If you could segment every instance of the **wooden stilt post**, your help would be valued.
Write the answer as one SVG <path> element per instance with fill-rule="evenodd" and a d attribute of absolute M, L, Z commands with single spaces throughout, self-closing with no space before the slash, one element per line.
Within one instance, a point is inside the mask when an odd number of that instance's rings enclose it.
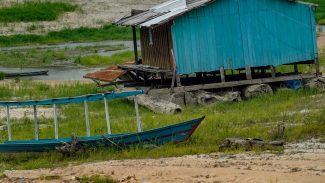
<path fill-rule="evenodd" d="M 136 27 L 134 26 L 132 26 L 133 41 L 134 50 L 134 54 L 135 58 L 134 56 L 135 64 L 136 65 L 140 64 L 139 63 L 137 48 L 137 42 L 136 31 Z"/>
<path fill-rule="evenodd" d="M 180 75 L 177 74 L 176 77 L 176 81 L 177 87 L 181 87 L 182 85 L 181 84 L 181 80 Z"/>
<path fill-rule="evenodd" d="M 246 79 L 248 80 L 252 80 L 252 74 L 251 67 L 250 66 L 246 66 L 246 70 L 245 68 L 246 72 Z"/>
<path fill-rule="evenodd" d="M 37 114 L 37 109 L 36 105 L 33 106 L 34 112 L 34 122 L 35 136 L 35 140 L 39 140 L 39 131 L 38 127 Z"/>
<path fill-rule="evenodd" d="M 265 71 L 265 67 L 262 67 L 261 72 L 264 77 Z"/>
<path fill-rule="evenodd" d="M 7 123 L 8 137 L 8 141 L 11 141 L 12 139 L 11 127 L 10 122 L 10 111 L 8 110 L 10 110 L 9 106 L 6 106 L 7 119 Z"/>
<path fill-rule="evenodd" d="M 225 78 L 225 72 L 224 67 L 221 67 L 220 70 L 221 82 L 225 82 L 226 81 Z"/>
<path fill-rule="evenodd" d="M 109 114 L 108 103 L 106 97 L 104 97 L 105 112 L 106 117 L 107 129 L 107 133 L 110 134 L 111 134 L 110 118 Z"/>
<path fill-rule="evenodd" d="M 90 124 L 89 117 L 88 104 L 86 100 L 84 102 L 85 113 L 86 123 L 87 136 L 90 136 Z"/>
<path fill-rule="evenodd" d="M 58 124 L 58 120 L 57 111 L 56 104 L 53 104 L 54 116 L 54 123 L 55 135 L 55 139 L 58 139 L 59 137 Z"/>
<path fill-rule="evenodd" d="M 315 59 L 316 76 L 318 76 L 316 77 L 321 76 L 320 69 L 319 60 L 317 56 Z"/>
<path fill-rule="evenodd" d="M 272 78 L 275 78 L 276 76 L 276 70 L 274 66 L 270 66 L 271 74 L 272 74 Z"/>
<path fill-rule="evenodd" d="M 142 124 L 141 119 L 139 113 L 138 104 L 138 100 L 136 95 L 134 98 L 135 107 L 136 117 L 137 122 L 138 132 L 142 132 Z"/>
<path fill-rule="evenodd" d="M 298 68 L 298 64 L 294 64 L 294 73 L 297 73 L 295 74 L 299 73 Z"/>
<path fill-rule="evenodd" d="M 161 82 L 161 83 L 159 84 L 164 85 L 165 81 L 164 83 L 165 78 L 164 74 L 160 74 Z"/>

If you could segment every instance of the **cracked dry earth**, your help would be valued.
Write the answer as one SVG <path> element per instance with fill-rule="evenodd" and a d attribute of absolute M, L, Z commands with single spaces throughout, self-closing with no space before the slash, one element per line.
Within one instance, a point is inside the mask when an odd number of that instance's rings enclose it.
<path fill-rule="evenodd" d="M 228 155 L 220 153 L 214 153 L 207 155 L 191 155 L 180 157 L 154 159 L 132 160 L 117 160 L 84 164 L 59 168 L 18 171 L 4 171 L 8 178 L 1 180 L 4 182 L 45 182 L 39 177 L 46 176 L 60 175 L 60 179 L 56 180 L 51 180 L 51 182 L 77 182 L 76 177 L 96 175 L 104 176 L 108 175 L 121 182 L 217 182 L 254 182 L 259 183 L 284 182 L 288 183 L 292 182 L 296 183 L 301 182 L 325 182 L 325 144 L 316 142 L 315 139 L 307 142 L 287 145 L 285 153 L 281 154 L 264 153 L 258 154 L 249 152 L 233 155 Z"/>

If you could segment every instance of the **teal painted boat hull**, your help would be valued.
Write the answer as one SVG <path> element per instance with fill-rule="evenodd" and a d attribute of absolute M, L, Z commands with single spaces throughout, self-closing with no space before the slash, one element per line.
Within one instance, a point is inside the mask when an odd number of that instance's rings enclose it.
<path fill-rule="evenodd" d="M 205 117 L 200 118 L 196 119 L 185 122 L 159 128 L 137 133 L 118 134 L 110 135 L 99 136 L 81 137 L 77 137 L 78 142 L 81 146 L 102 147 L 113 147 L 113 146 L 122 148 L 123 147 L 133 145 L 153 144 L 160 145 L 166 143 L 177 143 L 187 141 Z M 11 141 L 7 141 L 0 145 L 0 152 L 4 153 L 17 152 L 37 152 L 52 151 L 59 147 L 63 146 L 66 143 L 71 143 L 72 138 L 64 138 L 60 139 L 49 139 L 33 140 Z"/>

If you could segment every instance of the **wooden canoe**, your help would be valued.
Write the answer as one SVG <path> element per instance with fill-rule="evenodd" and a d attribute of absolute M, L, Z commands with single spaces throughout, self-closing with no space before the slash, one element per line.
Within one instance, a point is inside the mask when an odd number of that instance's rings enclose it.
<path fill-rule="evenodd" d="M 136 133 L 119 134 L 99 136 L 77 137 L 79 145 L 83 146 L 100 147 L 108 147 L 112 146 L 123 147 L 132 145 L 136 145 L 151 144 L 160 145 L 166 143 L 177 143 L 187 141 L 205 117 L 200 118 L 172 125 L 150 130 Z M 12 141 L 7 141 L 0 145 L 0 152 L 38 152 L 51 151 L 61 147 L 62 146 L 67 143 L 72 143 L 73 138 L 61 138 L 57 139 L 46 139 L 34 140 Z"/>
<path fill-rule="evenodd" d="M 38 76 L 39 75 L 47 75 L 49 71 L 47 70 L 42 70 L 44 71 L 40 71 L 26 72 L 10 73 L 5 73 L 5 77 L 7 78 L 22 77 Z"/>

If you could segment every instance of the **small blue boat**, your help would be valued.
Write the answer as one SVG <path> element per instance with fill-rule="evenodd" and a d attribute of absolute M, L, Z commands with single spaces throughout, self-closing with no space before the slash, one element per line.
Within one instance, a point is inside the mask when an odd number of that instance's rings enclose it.
<path fill-rule="evenodd" d="M 0 145 L 0 152 L 40 152 L 56 150 L 68 144 L 72 144 L 77 140 L 78 145 L 84 147 L 110 147 L 114 146 L 120 148 L 127 146 L 134 145 L 152 144 L 159 145 L 166 143 L 179 143 L 188 140 L 199 125 L 203 121 L 204 117 L 172 125 L 146 131 L 142 131 L 142 125 L 138 110 L 137 95 L 143 94 L 143 91 L 134 91 L 130 92 L 126 92 L 114 93 L 116 92 L 65 98 L 53 99 L 34 101 L 10 102 L 0 102 L 0 106 L 4 106 L 7 107 L 7 116 L 8 140 Z M 107 100 L 119 98 L 129 97 L 134 95 L 134 99 L 138 129 L 138 133 L 114 134 L 110 134 L 110 124 Z M 61 104 L 82 103 L 82 101 L 85 105 L 87 136 L 80 137 L 62 138 L 58 138 L 58 130 L 56 110 L 56 105 Z M 34 112 L 35 136 L 35 140 L 12 140 L 10 124 L 10 106 L 34 106 Z M 87 102 L 92 101 L 97 101 L 100 100 L 104 100 L 108 134 L 101 136 L 90 136 L 90 125 L 88 113 L 88 107 Z M 38 139 L 37 112 L 36 105 L 53 105 L 54 109 L 54 115 L 55 139 Z"/>

